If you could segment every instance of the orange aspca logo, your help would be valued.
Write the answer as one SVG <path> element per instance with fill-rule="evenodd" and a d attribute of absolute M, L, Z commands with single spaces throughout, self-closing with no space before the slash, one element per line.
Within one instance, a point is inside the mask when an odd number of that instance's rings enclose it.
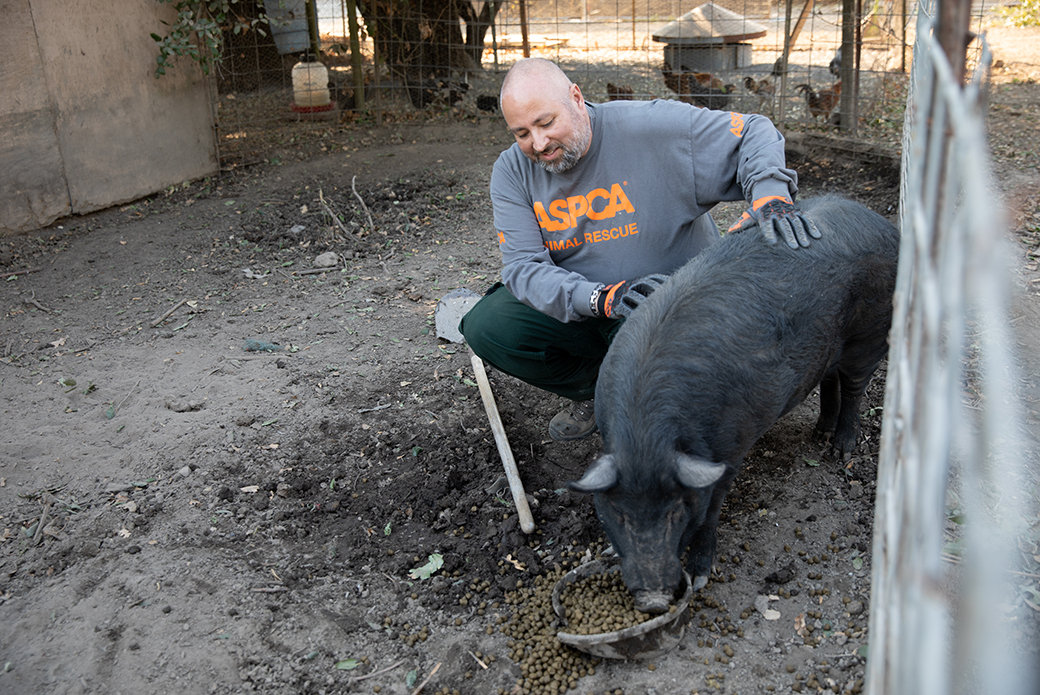
<path fill-rule="evenodd" d="M 731 112 L 731 125 L 730 132 L 738 138 L 742 137 L 744 125 L 744 120 L 742 115 L 735 112 Z"/>
<path fill-rule="evenodd" d="M 558 232 L 576 227 L 579 218 L 583 216 L 596 221 L 613 218 L 620 211 L 635 213 L 634 207 L 624 192 L 622 184 L 614 183 L 609 191 L 605 188 L 597 188 L 584 195 L 577 195 L 552 201 L 548 207 L 548 212 L 541 201 L 535 202 L 533 207 L 540 226 L 547 231 Z"/>

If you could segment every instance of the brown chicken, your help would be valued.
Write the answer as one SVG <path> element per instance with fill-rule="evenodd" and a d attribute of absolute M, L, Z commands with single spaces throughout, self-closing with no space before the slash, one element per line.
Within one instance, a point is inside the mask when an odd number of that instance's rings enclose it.
<path fill-rule="evenodd" d="M 734 85 L 726 85 L 721 80 L 710 73 L 700 72 L 691 72 L 692 75 L 699 85 L 707 89 L 712 89 L 727 93 L 729 89 Z"/>
<path fill-rule="evenodd" d="M 709 73 L 702 72 L 674 71 L 666 60 L 662 65 L 661 70 L 665 85 L 672 91 L 676 93 L 681 101 L 700 107 L 712 109 L 723 109 L 729 102 L 731 93 L 737 88 L 731 84 L 724 84 L 720 79 Z"/>
<path fill-rule="evenodd" d="M 815 120 L 820 117 L 827 118 L 839 103 L 841 91 L 841 82 L 839 79 L 832 87 L 817 92 L 808 84 L 797 85 L 794 90 L 802 92 L 805 97 L 809 113 Z"/>
<path fill-rule="evenodd" d="M 775 85 L 769 77 L 756 81 L 752 76 L 744 76 L 744 86 L 749 92 L 756 95 L 770 97 L 775 94 Z"/>
<path fill-rule="evenodd" d="M 606 86 L 608 101 L 629 100 L 633 100 L 634 92 L 631 86 L 624 84 L 619 86 L 612 83 L 608 82 Z"/>

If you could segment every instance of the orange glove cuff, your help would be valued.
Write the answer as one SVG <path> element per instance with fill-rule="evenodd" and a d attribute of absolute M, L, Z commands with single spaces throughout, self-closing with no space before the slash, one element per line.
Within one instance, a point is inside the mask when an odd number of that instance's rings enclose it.
<path fill-rule="evenodd" d="M 789 198 L 785 196 L 767 196 L 755 200 L 752 204 L 752 210 L 756 211 L 769 202 L 775 200 L 780 200 L 789 204 L 793 204 L 793 201 Z"/>
<path fill-rule="evenodd" d="M 625 283 L 624 281 L 608 286 L 601 291 L 601 305 L 603 308 L 601 312 L 604 317 L 611 318 L 611 309 L 614 296 L 616 293 Z"/>

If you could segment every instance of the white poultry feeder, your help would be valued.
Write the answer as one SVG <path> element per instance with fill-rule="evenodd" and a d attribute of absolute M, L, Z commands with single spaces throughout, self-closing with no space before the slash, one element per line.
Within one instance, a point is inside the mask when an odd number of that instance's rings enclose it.
<path fill-rule="evenodd" d="M 694 9 L 662 27 L 652 34 L 653 41 L 664 43 L 664 59 L 675 72 L 714 72 L 744 68 L 752 64 L 752 47 L 749 41 L 765 36 L 767 31 L 764 26 L 741 15 L 709 2 Z"/>

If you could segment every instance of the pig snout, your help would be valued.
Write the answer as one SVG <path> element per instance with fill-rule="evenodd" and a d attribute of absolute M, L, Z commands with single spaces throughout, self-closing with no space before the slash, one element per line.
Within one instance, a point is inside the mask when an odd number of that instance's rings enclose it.
<path fill-rule="evenodd" d="M 636 609 L 642 612 L 655 615 L 666 613 L 671 602 L 671 595 L 662 593 L 650 592 L 636 592 L 634 596 Z"/>
<path fill-rule="evenodd" d="M 686 587 L 681 565 L 677 558 L 668 558 L 655 561 L 647 559 L 642 561 L 632 560 L 622 560 L 622 577 L 634 598 L 636 610 L 656 615 L 667 612 L 670 605 L 678 599 Z"/>

